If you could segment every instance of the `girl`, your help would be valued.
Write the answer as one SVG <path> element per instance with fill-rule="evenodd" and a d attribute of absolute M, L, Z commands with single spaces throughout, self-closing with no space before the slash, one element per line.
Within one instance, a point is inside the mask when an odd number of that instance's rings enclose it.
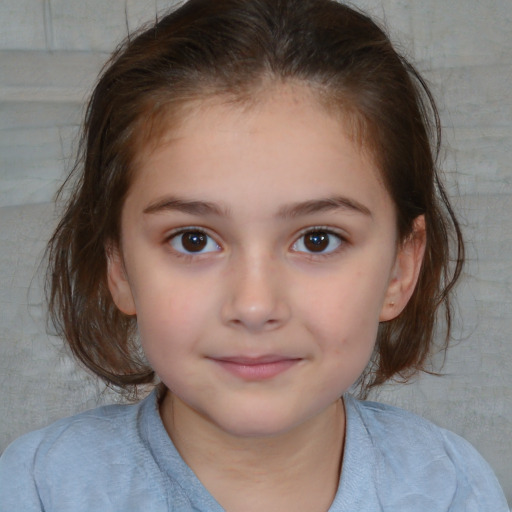
<path fill-rule="evenodd" d="M 126 42 L 114 55 L 96 87 L 87 111 L 82 149 L 72 180 L 73 191 L 62 219 L 49 245 L 49 303 L 51 316 L 80 361 L 110 384 L 129 391 L 158 382 L 153 392 L 138 405 L 105 407 L 64 420 L 18 440 L 5 451 L 0 463 L 0 510 L 62 511 L 120 510 L 181 511 L 424 511 L 507 510 L 505 499 L 491 470 L 470 445 L 458 437 L 402 410 L 354 399 L 347 391 L 358 383 L 362 393 L 394 377 L 406 379 L 424 367 L 432 348 L 436 310 L 443 306 L 449 331 L 451 290 L 461 271 L 463 248 L 459 229 L 434 165 L 439 126 L 433 98 L 415 69 L 395 52 L 385 34 L 366 16 L 330 0 L 191 0 L 152 27 Z M 455 241 L 455 266 L 449 266 L 451 239 Z"/>

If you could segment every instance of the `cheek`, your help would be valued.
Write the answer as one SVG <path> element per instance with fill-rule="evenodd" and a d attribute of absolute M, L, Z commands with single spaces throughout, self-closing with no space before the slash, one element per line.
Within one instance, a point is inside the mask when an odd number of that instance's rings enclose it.
<path fill-rule="evenodd" d="M 301 314 L 307 328 L 312 334 L 319 348 L 326 357 L 333 357 L 333 364 L 343 364 L 344 359 L 359 367 L 364 368 L 373 351 L 377 335 L 380 313 L 387 282 L 382 272 L 379 276 L 354 268 L 352 272 L 346 272 L 321 281 L 317 281 L 309 287 L 307 294 L 303 292 L 300 304 Z"/>
<path fill-rule="evenodd" d="M 298 301 L 305 317 L 309 318 L 310 324 L 317 324 L 319 328 L 329 328 L 338 329 L 343 326 L 342 332 L 352 331 L 356 332 L 368 325 L 377 324 L 383 300 L 384 281 L 380 286 L 378 278 L 374 279 L 367 273 L 355 271 L 349 273 L 345 272 L 322 279 L 313 280 L 302 293 L 297 293 L 296 296 L 300 297 Z"/>
<path fill-rule="evenodd" d="M 137 310 L 137 322 L 143 348 L 148 358 L 153 354 L 157 357 L 181 352 L 195 344 L 201 333 L 206 329 L 213 310 L 213 300 L 212 293 L 207 293 L 203 286 L 194 285 L 175 276 L 175 279 L 146 281 L 146 285 L 140 294 L 136 292 L 134 297 Z"/>

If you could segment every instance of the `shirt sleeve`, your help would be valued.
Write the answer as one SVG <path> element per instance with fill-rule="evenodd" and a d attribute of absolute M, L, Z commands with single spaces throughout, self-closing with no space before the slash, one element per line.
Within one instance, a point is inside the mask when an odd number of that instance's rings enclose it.
<path fill-rule="evenodd" d="M 44 508 L 41 502 L 34 477 L 34 462 L 39 440 L 35 432 L 20 438 L 8 446 L 0 458 L 0 512 L 11 512 L 15 511 L 34 512 L 43 512 Z"/>
<path fill-rule="evenodd" d="M 450 512 L 480 512 L 484 511 L 501 512 L 510 512 L 506 499 L 496 476 L 488 464 L 472 445 L 464 439 L 449 431 L 443 430 L 446 453 L 452 462 L 457 474 L 457 484 Z"/>

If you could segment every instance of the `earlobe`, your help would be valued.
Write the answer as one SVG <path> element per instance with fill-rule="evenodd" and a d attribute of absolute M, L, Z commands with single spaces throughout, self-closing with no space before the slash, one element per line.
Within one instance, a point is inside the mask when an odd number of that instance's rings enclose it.
<path fill-rule="evenodd" d="M 120 311 L 127 315 L 131 316 L 136 314 L 136 309 L 130 285 L 126 273 L 122 256 L 119 249 L 112 245 L 106 248 L 107 264 L 107 276 L 108 286 L 113 300 Z"/>
<path fill-rule="evenodd" d="M 398 316 L 407 304 L 414 291 L 419 277 L 424 255 L 426 243 L 426 234 L 425 219 L 422 214 L 414 220 L 413 228 L 412 232 L 408 238 L 402 242 L 398 250 L 380 317 L 381 322 L 388 321 Z"/>

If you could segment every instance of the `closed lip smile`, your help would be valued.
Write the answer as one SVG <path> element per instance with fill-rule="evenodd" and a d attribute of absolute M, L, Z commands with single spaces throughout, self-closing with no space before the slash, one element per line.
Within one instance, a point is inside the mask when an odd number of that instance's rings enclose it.
<path fill-rule="evenodd" d="M 299 363 L 303 358 L 292 357 L 280 355 L 264 355 L 255 357 L 241 356 L 227 356 L 215 357 L 209 358 L 215 363 L 219 365 L 222 369 L 243 380 L 253 381 L 266 380 L 273 378 L 286 371 Z"/>

